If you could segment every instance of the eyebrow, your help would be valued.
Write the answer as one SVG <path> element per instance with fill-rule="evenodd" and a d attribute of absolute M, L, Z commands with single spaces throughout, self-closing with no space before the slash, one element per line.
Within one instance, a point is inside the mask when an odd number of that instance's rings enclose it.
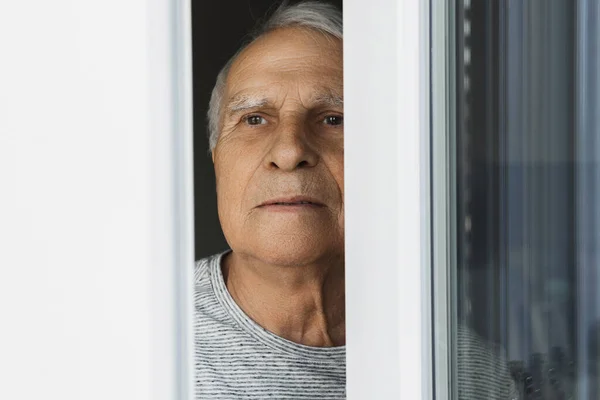
<path fill-rule="evenodd" d="M 321 105 L 325 105 L 335 107 L 343 107 L 344 102 L 343 101 L 343 97 L 339 95 L 332 92 L 327 93 L 322 93 L 317 95 L 313 100 L 315 104 Z"/>
<path fill-rule="evenodd" d="M 232 98 L 228 103 L 226 108 L 227 110 L 227 114 L 231 114 L 250 109 L 259 107 L 263 107 L 269 103 L 268 99 L 265 97 L 259 97 L 252 95 L 237 95 Z"/>
<path fill-rule="evenodd" d="M 226 113 L 228 116 L 251 109 L 258 108 L 271 104 L 271 102 L 268 98 L 261 95 L 241 94 L 242 95 L 237 95 L 231 98 L 227 104 L 226 109 Z M 318 93 L 313 98 L 311 102 L 317 105 L 336 107 L 343 107 L 343 97 L 332 92 L 328 91 L 326 92 Z"/>

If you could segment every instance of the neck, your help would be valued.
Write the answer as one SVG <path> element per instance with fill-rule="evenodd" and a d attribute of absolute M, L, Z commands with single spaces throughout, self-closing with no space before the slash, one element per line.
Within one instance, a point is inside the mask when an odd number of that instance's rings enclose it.
<path fill-rule="evenodd" d="M 224 256 L 222 264 L 223 275 L 229 292 L 236 303 L 249 317 L 264 328 L 279 336 L 299 344 L 317 347 L 326 347 L 345 345 L 345 299 L 344 256 L 326 257 L 311 264 L 294 266 L 279 266 L 266 263 L 251 257 L 241 256 L 233 251 Z"/>

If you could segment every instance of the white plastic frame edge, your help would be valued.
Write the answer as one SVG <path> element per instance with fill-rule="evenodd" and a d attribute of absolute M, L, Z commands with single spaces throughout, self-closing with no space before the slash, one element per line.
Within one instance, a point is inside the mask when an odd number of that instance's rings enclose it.
<path fill-rule="evenodd" d="M 149 103 L 151 120 L 150 129 L 153 136 L 154 172 L 166 182 L 170 182 L 170 187 L 155 186 L 153 190 L 167 191 L 170 195 L 158 192 L 152 194 L 154 198 L 161 198 L 160 202 L 154 204 L 154 219 L 158 221 L 155 225 L 164 227 L 167 231 L 155 234 L 154 240 L 170 239 L 168 245 L 156 243 L 158 249 L 168 247 L 170 251 L 155 253 L 153 279 L 164 278 L 164 282 L 154 282 L 151 291 L 158 299 L 171 299 L 171 304 L 153 304 L 153 362 L 167 364 L 152 366 L 152 399 L 194 400 L 193 298 L 194 242 L 193 147 L 191 0 L 151 0 L 147 3 L 148 19 L 150 86 Z M 170 373 L 169 377 L 161 376 L 167 369 Z M 165 103 L 169 104 L 168 110 L 163 109 Z M 168 327 L 157 325 L 167 323 Z"/>
<path fill-rule="evenodd" d="M 193 323 L 192 319 L 193 311 L 194 224 L 193 141 L 192 48 L 191 0 L 172 0 L 171 5 L 172 9 L 173 49 L 173 77 L 175 90 L 174 137 L 175 193 L 180 196 L 175 198 L 176 218 L 176 253 L 180 258 L 175 262 L 178 267 L 176 281 L 176 291 L 179 303 L 176 307 L 179 314 L 177 324 L 181 331 L 177 333 L 179 338 L 178 349 L 178 400 L 195 400 L 194 369 L 193 357 L 194 351 Z"/>
<path fill-rule="evenodd" d="M 429 1 L 413 1 L 375 0 L 367 6 L 360 0 L 345 0 L 344 5 L 345 160 L 346 192 L 347 386 L 348 399 L 380 398 L 391 399 L 431 399 L 433 395 L 432 370 L 432 348 L 430 211 L 430 128 Z"/>

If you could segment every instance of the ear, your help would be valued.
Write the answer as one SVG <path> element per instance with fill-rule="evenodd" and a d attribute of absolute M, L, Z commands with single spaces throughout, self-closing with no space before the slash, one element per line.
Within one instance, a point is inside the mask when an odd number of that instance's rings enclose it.
<path fill-rule="evenodd" d="M 212 152 L 211 150 L 211 156 L 213 164 L 214 164 L 215 157 L 214 153 L 214 149 Z"/>

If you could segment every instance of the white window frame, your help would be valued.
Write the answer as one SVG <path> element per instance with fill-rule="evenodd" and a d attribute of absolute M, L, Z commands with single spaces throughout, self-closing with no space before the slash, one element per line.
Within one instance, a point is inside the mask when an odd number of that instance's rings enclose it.
<path fill-rule="evenodd" d="M 3 328 L 0 344 L 1 399 L 93 400 L 111 398 L 177 400 L 193 400 L 193 344 L 192 331 L 193 253 L 192 108 L 190 0 L 77 1 L 59 0 L 51 3 L 37 0 L 26 2 L 0 2 L 0 47 L 3 51 L 0 81 L 0 150 L 0 180 L 3 184 L 0 200 L 0 312 Z"/>
<path fill-rule="evenodd" d="M 375 0 L 368 3 L 358 0 L 346 0 L 344 4 L 345 169 L 347 348 L 347 395 L 350 400 L 371 398 L 384 399 L 432 399 L 433 385 L 430 220 L 430 150 L 429 1 L 415 1 Z"/>

